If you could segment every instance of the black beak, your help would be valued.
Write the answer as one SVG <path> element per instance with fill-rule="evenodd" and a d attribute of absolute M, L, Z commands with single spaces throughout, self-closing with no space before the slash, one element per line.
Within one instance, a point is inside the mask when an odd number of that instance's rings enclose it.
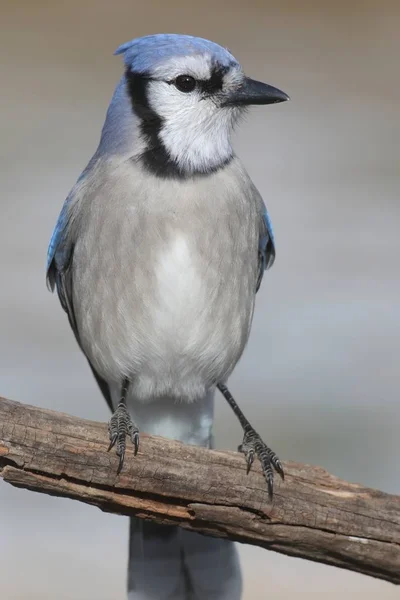
<path fill-rule="evenodd" d="M 288 95 L 282 91 L 272 86 L 246 77 L 240 86 L 240 87 L 230 93 L 223 104 L 223 106 L 235 106 L 258 105 L 264 105 L 278 103 L 286 101 L 290 99 Z"/>

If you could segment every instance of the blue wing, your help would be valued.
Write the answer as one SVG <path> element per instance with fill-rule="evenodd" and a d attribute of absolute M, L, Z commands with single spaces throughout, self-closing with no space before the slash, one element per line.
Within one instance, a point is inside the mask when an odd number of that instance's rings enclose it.
<path fill-rule="evenodd" d="M 83 181 L 91 166 L 94 161 L 94 156 L 78 179 L 74 187 L 66 199 L 59 216 L 50 241 L 47 254 L 46 274 L 47 284 L 50 290 L 53 291 L 56 283 L 58 287 L 57 276 L 57 272 L 66 270 L 70 262 L 73 251 L 73 245 L 66 234 L 68 224 L 69 212 L 68 208 L 71 201 L 75 194 L 76 186 Z"/>
<path fill-rule="evenodd" d="M 271 221 L 268 212 L 264 203 L 263 204 L 263 210 L 260 229 L 259 250 L 259 270 L 256 291 L 259 289 L 265 270 L 269 269 L 273 264 L 276 256 L 274 235 Z"/>
<path fill-rule="evenodd" d="M 56 286 L 61 305 L 67 314 L 70 324 L 79 343 L 79 339 L 73 307 L 72 298 L 72 276 L 70 267 L 72 259 L 74 247 L 73 241 L 67 233 L 68 219 L 68 212 L 69 197 L 64 204 L 58 219 L 49 244 L 47 258 L 46 276 L 48 288 L 53 291 Z"/>
<path fill-rule="evenodd" d="M 74 249 L 74 244 L 66 232 L 68 223 L 68 206 L 70 198 L 69 196 L 64 204 L 58 219 L 49 244 L 47 258 L 46 272 L 47 284 L 50 290 L 53 291 L 56 285 L 60 302 L 68 317 L 70 325 L 75 335 L 77 341 L 82 350 L 74 310 L 72 289 L 73 291 L 73 279 L 71 265 Z M 100 377 L 88 359 L 89 365 L 104 397 L 111 410 L 112 410 L 112 401 L 108 383 Z"/>
<path fill-rule="evenodd" d="M 59 216 L 50 241 L 47 254 L 46 275 L 48 286 L 53 292 L 56 281 L 56 269 L 55 261 L 56 253 L 61 256 L 61 266 L 64 261 L 62 255 L 65 254 L 68 256 L 68 252 L 63 252 L 62 249 L 64 235 L 67 223 L 67 212 L 68 198 L 64 204 Z"/>

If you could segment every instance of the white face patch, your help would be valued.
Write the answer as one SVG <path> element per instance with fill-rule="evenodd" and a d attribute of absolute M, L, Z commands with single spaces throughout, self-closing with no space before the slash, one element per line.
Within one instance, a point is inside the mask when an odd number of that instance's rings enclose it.
<path fill-rule="evenodd" d="M 148 84 L 147 98 L 151 108 L 163 121 L 159 136 L 170 157 L 184 173 L 211 171 L 224 163 L 232 157 L 231 134 L 235 123 L 242 110 L 232 107 L 222 107 L 217 96 L 207 96 L 197 86 L 194 91 L 186 93 L 179 90 L 172 82 L 178 75 L 189 75 L 200 81 L 207 81 L 212 75 L 212 66 L 211 57 L 201 55 L 197 56 L 179 57 L 156 69 L 157 80 L 150 80 Z M 233 65 L 223 76 L 223 93 L 239 85 L 244 76 L 240 68 Z"/>

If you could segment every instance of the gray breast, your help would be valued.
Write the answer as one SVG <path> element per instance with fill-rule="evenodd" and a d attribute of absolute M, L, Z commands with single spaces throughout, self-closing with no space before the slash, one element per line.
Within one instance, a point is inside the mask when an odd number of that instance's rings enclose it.
<path fill-rule="evenodd" d="M 167 395 L 191 399 L 205 395 L 207 388 L 228 376 L 238 360 L 247 341 L 252 317 L 257 273 L 258 222 L 260 206 L 251 183 L 236 159 L 228 167 L 212 176 L 189 181 L 167 181 L 147 176 L 132 161 L 108 166 L 94 187 L 88 186 L 83 196 L 73 204 L 76 243 L 73 262 L 74 305 L 83 349 L 98 372 L 108 381 L 119 381 L 126 375 L 132 380 L 136 397 L 143 400 L 156 396 Z"/>

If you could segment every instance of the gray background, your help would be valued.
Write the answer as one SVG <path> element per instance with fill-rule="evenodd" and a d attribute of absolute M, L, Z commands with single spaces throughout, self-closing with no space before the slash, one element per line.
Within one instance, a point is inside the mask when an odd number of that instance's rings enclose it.
<path fill-rule="evenodd" d="M 341 477 L 396 493 L 400 493 L 399 325 L 399 193 L 400 7 L 398 2 L 313 2 L 306 0 L 255 1 L 139 2 L 125 0 L 1 1 L 1 54 L 0 223 L 1 281 L 0 304 L 0 394 L 17 400 L 103 421 L 109 416 L 56 298 L 47 293 L 44 281 L 44 264 L 48 241 L 65 196 L 96 147 L 107 104 L 122 70 L 121 59 L 111 56 L 118 44 L 137 36 L 160 31 L 189 33 L 206 37 L 228 46 L 243 64 L 248 74 L 284 89 L 293 99 L 289 104 L 254 109 L 237 133 L 236 148 L 266 200 L 275 225 L 278 253 L 274 268 L 266 276 L 257 303 L 251 341 L 230 383 L 249 416 L 281 458 L 319 464 Z M 42 599 L 117 600 L 124 599 L 128 520 L 77 503 L 16 490 L 0 481 L 0 597 L 6 600 Z M 391 585 L 362 576 L 248 547 L 242 547 L 246 600 L 301 598 L 313 599 L 398 598 L 398 591 Z M 216 440 L 220 448 L 235 448 L 240 439 L 240 428 L 221 399 L 217 401 Z"/>

